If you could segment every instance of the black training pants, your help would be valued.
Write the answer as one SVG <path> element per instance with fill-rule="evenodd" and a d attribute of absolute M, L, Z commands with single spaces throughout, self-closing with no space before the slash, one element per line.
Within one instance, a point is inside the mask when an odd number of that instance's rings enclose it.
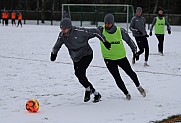
<path fill-rule="evenodd" d="M 145 61 L 148 61 L 149 53 L 149 48 L 148 41 L 146 37 L 147 36 L 141 36 L 139 37 L 135 37 L 139 50 L 138 53 L 139 55 L 143 53 L 145 49 Z"/>
<path fill-rule="evenodd" d="M 16 25 L 15 19 L 12 19 L 12 25 L 15 24 Z"/>
<path fill-rule="evenodd" d="M 8 26 L 8 19 L 5 19 L 5 25 Z"/>
<path fill-rule="evenodd" d="M 156 36 L 158 40 L 159 44 L 158 42 L 158 51 L 161 53 L 163 53 L 163 48 L 164 38 L 164 34 L 156 34 Z"/>
<path fill-rule="evenodd" d="M 109 71 L 111 73 L 115 80 L 118 87 L 122 90 L 125 95 L 128 94 L 128 90 L 127 90 L 125 85 L 120 75 L 118 68 L 118 66 L 122 68 L 128 76 L 132 79 L 136 86 L 137 88 L 140 84 L 138 78 L 136 74 L 132 69 L 129 62 L 126 57 L 125 58 L 117 60 L 112 60 L 104 59 L 104 60 Z"/>
<path fill-rule="evenodd" d="M 21 20 L 18 20 L 17 28 L 19 25 L 20 24 L 22 28 L 22 24 Z"/>
<path fill-rule="evenodd" d="M 75 74 L 81 84 L 86 88 L 90 86 L 91 91 L 93 89 L 94 89 L 92 85 L 88 80 L 86 76 L 86 70 L 91 62 L 93 58 L 93 54 L 90 55 L 82 57 L 80 61 L 76 62 L 74 62 L 74 66 Z"/>

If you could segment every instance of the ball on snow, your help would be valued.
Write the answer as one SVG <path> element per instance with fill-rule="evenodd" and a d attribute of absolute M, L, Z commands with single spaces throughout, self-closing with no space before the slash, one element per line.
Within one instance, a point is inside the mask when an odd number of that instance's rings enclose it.
<path fill-rule="evenodd" d="M 36 113 L 39 109 L 39 105 L 38 101 L 33 99 L 34 100 L 28 100 L 26 103 L 26 108 L 28 112 Z"/>

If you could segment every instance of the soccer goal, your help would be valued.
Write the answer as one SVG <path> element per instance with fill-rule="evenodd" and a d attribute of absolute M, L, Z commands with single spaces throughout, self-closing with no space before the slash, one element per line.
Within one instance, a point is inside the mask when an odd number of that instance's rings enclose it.
<path fill-rule="evenodd" d="M 89 26 L 91 25 L 96 26 L 103 25 L 104 20 L 104 16 L 109 13 L 113 14 L 115 18 L 115 23 L 119 24 L 122 23 L 121 25 L 128 29 L 126 30 L 128 31 L 130 20 L 131 22 L 131 19 L 134 15 L 134 9 L 132 5 L 114 4 L 62 4 L 62 18 L 67 18 L 67 17 L 76 22 L 77 26 Z"/>

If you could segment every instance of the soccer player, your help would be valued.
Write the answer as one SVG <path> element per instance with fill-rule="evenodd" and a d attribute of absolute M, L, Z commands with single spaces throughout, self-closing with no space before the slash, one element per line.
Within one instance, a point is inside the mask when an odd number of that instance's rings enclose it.
<path fill-rule="evenodd" d="M 135 63 L 135 59 L 138 60 L 139 60 L 139 55 L 141 55 L 145 50 L 145 61 L 144 66 L 149 66 L 147 62 L 148 62 L 149 52 L 149 46 L 148 42 L 147 37 L 150 37 L 147 34 L 145 27 L 146 27 L 146 23 L 145 19 L 142 15 L 142 8 L 140 7 L 139 6 L 136 10 L 136 16 L 133 17 L 130 24 L 130 30 L 132 31 L 133 35 L 134 36 L 137 43 L 138 47 L 140 51 L 138 51 L 138 53 L 133 56 L 133 62 L 132 60 L 133 65 Z"/>
<path fill-rule="evenodd" d="M 17 27 L 18 27 L 20 23 L 21 26 L 22 28 L 22 22 L 21 22 L 23 18 L 22 15 L 22 14 L 23 13 L 19 12 L 18 17 L 18 22 Z"/>
<path fill-rule="evenodd" d="M 13 11 L 12 11 L 11 15 L 12 23 L 12 27 L 14 23 L 15 26 L 16 24 L 15 20 L 16 18 L 16 13 Z"/>
<path fill-rule="evenodd" d="M 169 24 L 167 19 L 164 17 L 164 10 L 161 8 L 159 8 L 158 11 L 158 16 L 153 19 L 152 26 L 151 26 L 149 35 L 152 36 L 152 32 L 154 25 L 155 27 L 154 29 L 155 33 L 155 34 L 158 40 L 158 51 L 160 55 L 163 55 L 163 47 L 164 39 L 165 29 L 165 25 L 167 25 L 167 28 L 168 34 L 171 34 L 171 29 L 170 24 Z"/>
<path fill-rule="evenodd" d="M 71 20 L 67 18 L 63 18 L 60 23 L 61 32 L 60 33 L 58 37 L 57 41 L 54 46 L 51 53 L 51 58 L 50 56 L 51 61 L 55 61 L 59 50 L 64 43 L 66 47 L 67 47 L 72 60 L 73 60 L 75 74 L 79 81 L 84 87 L 86 91 L 85 90 L 84 102 L 88 102 L 90 99 L 90 95 L 93 94 L 94 94 L 94 101 L 92 102 L 99 102 L 101 97 L 100 93 L 95 90 L 95 89 L 86 76 L 86 70 L 91 62 L 93 58 L 93 51 L 89 44 L 89 39 L 96 37 L 97 37 L 104 42 L 103 43 L 108 50 L 111 46 L 111 44 L 106 41 L 99 30 L 97 29 L 91 29 L 81 28 L 73 26 Z"/>
<path fill-rule="evenodd" d="M 132 50 L 132 52 L 135 54 L 137 52 L 137 48 L 135 44 L 131 38 L 129 36 L 126 30 L 115 25 L 114 22 L 114 16 L 111 14 L 107 14 L 104 19 L 104 21 L 105 25 L 97 28 L 102 32 L 102 33 L 105 37 L 107 41 L 111 44 L 111 46 L 110 50 L 106 49 L 106 48 L 101 41 L 101 47 L 102 55 L 104 59 L 106 65 L 110 73 L 111 73 L 115 80 L 117 85 L 119 88 L 125 95 L 127 100 L 131 100 L 131 96 L 126 87 L 122 79 L 121 78 L 118 68 L 119 67 L 121 67 L 130 78 L 132 79 L 138 90 L 144 98 L 146 96 L 146 92 L 145 91 L 140 84 L 138 78 L 136 74 L 132 69 L 128 60 L 126 56 L 126 51 L 123 44 L 123 40 L 129 45 Z"/>

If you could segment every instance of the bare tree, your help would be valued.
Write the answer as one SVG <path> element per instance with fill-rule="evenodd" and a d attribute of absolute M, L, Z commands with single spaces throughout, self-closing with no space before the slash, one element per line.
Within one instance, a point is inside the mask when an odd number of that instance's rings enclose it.
<path fill-rule="evenodd" d="M 156 0 L 156 1 L 153 13 L 154 15 L 156 13 L 158 5 L 158 0 Z"/>
<path fill-rule="evenodd" d="M 42 0 L 42 9 L 41 18 L 41 22 L 44 23 L 45 17 L 45 0 Z"/>

